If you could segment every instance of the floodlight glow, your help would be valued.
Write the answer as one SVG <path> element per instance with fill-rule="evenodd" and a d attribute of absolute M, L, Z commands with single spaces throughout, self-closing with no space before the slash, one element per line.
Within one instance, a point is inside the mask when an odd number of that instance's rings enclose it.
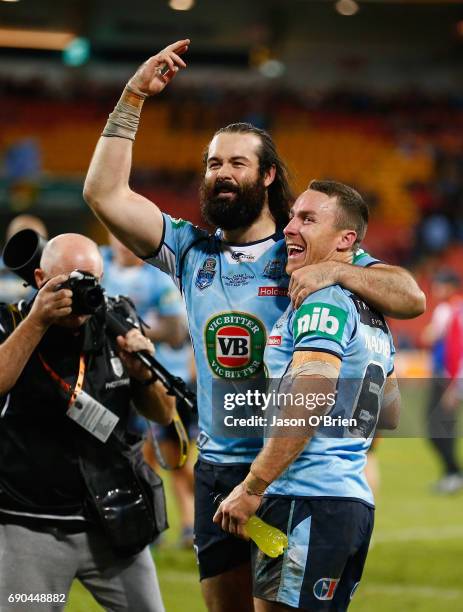
<path fill-rule="evenodd" d="M 280 61 L 273 59 L 271 59 L 266 61 L 259 66 L 259 70 L 265 77 L 270 78 L 277 78 L 283 75 L 285 71 L 285 65 Z"/>
<path fill-rule="evenodd" d="M 359 10 L 359 6 L 355 0 L 338 0 L 335 5 L 336 11 L 340 14 L 344 16 L 351 16 L 356 14 Z"/>
<path fill-rule="evenodd" d="M 170 0 L 169 3 L 170 8 L 174 10 L 189 10 L 193 7 L 194 3 L 195 0 Z"/>
<path fill-rule="evenodd" d="M 31 30 L 10 29 L 2 28 L 0 31 L 0 47 L 33 49 L 54 50 L 62 50 L 68 46 L 76 37 L 74 33 L 68 32 L 58 32 Z"/>
<path fill-rule="evenodd" d="M 75 38 L 63 51 L 63 61 L 66 65 L 73 66 L 80 66 L 86 63 L 90 56 L 90 44 L 87 38 Z"/>

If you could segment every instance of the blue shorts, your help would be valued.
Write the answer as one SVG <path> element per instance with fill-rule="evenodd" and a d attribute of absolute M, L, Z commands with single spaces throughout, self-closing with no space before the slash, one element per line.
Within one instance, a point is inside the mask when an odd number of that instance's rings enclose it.
<path fill-rule="evenodd" d="M 342 612 L 346 610 L 361 578 L 368 551 L 374 520 L 374 509 L 363 502 L 344 498 L 302 498 L 270 497 L 264 499 L 257 514 L 265 521 L 288 534 L 288 548 L 283 555 L 275 559 L 268 558 L 253 543 L 252 548 L 252 559 L 255 597 L 314 612 L 328 611 L 333 612 Z"/>
<path fill-rule="evenodd" d="M 199 566 L 200 580 L 213 577 L 245 563 L 249 563 L 251 559 L 251 547 L 249 542 L 234 536 L 222 530 L 220 526 L 215 524 L 212 520 L 219 504 L 214 502 L 214 498 L 218 495 L 225 497 L 231 492 L 233 488 L 243 481 L 249 471 L 250 465 L 246 464 L 226 465 L 211 464 L 199 459 L 195 466 L 195 506 L 194 545 Z"/>

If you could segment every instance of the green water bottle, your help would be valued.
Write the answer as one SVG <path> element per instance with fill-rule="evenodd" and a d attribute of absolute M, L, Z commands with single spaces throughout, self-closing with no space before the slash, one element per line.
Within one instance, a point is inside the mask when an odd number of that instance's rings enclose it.
<path fill-rule="evenodd" d="M 249 518 L 244 527 L 249 538 L 253 540 L 257 546 L 263 553 L 272 558 L 275 558 L 283 554 L 288 545 L 288 538 L 281 530 L 265 522 L 256 515 L 254 515 Z M 226 497 L 220 494 L 214 497 L 214 502 L 217 508 Z"/>

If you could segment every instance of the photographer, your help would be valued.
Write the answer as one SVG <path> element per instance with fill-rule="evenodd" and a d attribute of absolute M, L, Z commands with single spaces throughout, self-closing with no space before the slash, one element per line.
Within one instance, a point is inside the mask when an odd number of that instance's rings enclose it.
<path fill-rule="evenodd" d="M 63 234 L 48 242 L 43 252 L 39 269 L 34 271 L 38 292 L 32 304 L 0 305 L 0 591 L 0 609 L 63 609 L 74 577 L 79 579 L 105 609 L 156 612 L 164 611 L 154 565 L 148 545 L 166 526 L 162 484 L 143 462 L 138 439 L 131 439 L 126 429 L 131 402 L 147 418 L 166 424 L 170 422 L 173 403 L 149 371 L 132 353 L 136 351 L 154 352 L 152 343 L 135 329 L 113 340 L 108 334 L 100 306 L 91 315 L 78 305 L 79 281 L 70 284 L 70 273 L 79 269 L 97 285 L 103 273 L 102 260 L 95 242 L 77 234 Z"/>

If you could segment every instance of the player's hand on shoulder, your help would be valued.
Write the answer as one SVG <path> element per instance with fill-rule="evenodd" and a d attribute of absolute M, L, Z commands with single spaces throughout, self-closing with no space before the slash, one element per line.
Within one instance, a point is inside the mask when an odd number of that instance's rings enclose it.
<path fill-rule="evenodd" d="M 174 77 L 180 69 L 186 68 L 186 64 L 180 56 L 189 49 L 190 39 L 183 39 L 169 45 L 143 63 L 129 81 L 128 84 L 135 92 L 147 96 L 159 94 Z"/>
<path fill-rule="evenodd" d="M 336 268 L 337 270 L 337 262 L 333 261 L 328 261 L 302 267 L 292 273 L 289 285 L 288 292 L 292 304 L 295 309 L 299 308 L 305 299 L 313 293 L 337 283 Z"/>
<path fill-rule="evenodd" d="M 59 322 L 59 320 L 70 315 L 72 311 L 72 290 L 65 288 L 59 288 L 60 285 L 67 280 L 68 276 L 63 273 L 51 279 L 42 286 L 38 292 L 34 301 L 30 312 L 28 318 L 33 321 L 39 326 L 46 329 L 54 323 Z"/>

